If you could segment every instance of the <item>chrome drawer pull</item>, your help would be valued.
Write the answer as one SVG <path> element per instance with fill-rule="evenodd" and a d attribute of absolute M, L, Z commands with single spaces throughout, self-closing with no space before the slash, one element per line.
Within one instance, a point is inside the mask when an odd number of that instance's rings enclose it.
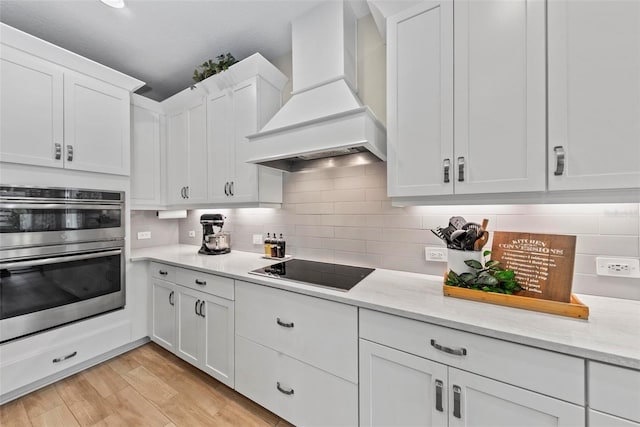
<path fill-rule="evenodd" d="M 73 146 L 71 145 L 67 145 L 67 161 L 73 161 L 74 153 Z"/>
<path fill-rule="evenodd" d="M 437 344 L 435 340 L 431 338 L 430 342 L 431 346 L 432 346 L 438 350 L 442 351 L 446 353 L 460 356 L 464 356 L 467 354 L 467 350 L 464 348 L 452 348 L 444 346 Z"/>
<path fill-rule="evenodd" d="M 458 157 L 458 180 L 459 182 L 463 182 L 465 180 L 464 175 L 465 162 L 465 158 L 463 157 Z"/>
<path fill-rule="evenodd" d="M 204 312 L 203 311 L 205 305 L 205 301 L 203 299 L 200 304 L 199 310 L 199 315 L 204 318 L 206 317 Z"/>
<path fill-rule="evenodd" d="M 74 352 L 70 354 L 60 358 L 55 358 L 51 361 L 54 363 L 58 363 L 67 360 L 76 356 L 77 355 L 77 351 L 74 351 Z"/>
<path fill-rule="evenodd" d="M 443 412 L 442 396 L 443 392 L 443 383 L 440 379 L 435 381 L 436 393 L 436 410 L 440 412 Z"/>
<path fill-rule="evenodd" d="M 294 394 L 294 390 L 290 388 L 289 390 L 282 388 L 279 382 L 278 381 L 276 386 L 277 390 L 286 395 L 292 395 Z"/>
<path fill-rule="evenodd" d="M 206 281 L 202 280 L 204 281 L 198 280 L 200 279 L 195 279 L 195 283 L 202 286 L 206 285 Z"/>
<path fill-rule="evenodd" d="M 453 386 L 454 398 L 454 404 L 453 413 L 454 417 L 459 418 L 461 418 L 461 389 L 459 386 L 455 385 Z"/>
<path fill-rule="evenodd" d="M 159 274 L 163 276 L 165 276 L 169 273 L 167 271 L 159 270 Z"/>
<path fill-rule="evenodd" d="M 198 311 L 198 307 L 200 302 L 199 298 L 195 303 L 195 307 L 194 308 L 195 314 L 199 316 L 200 315 Z"/>
<path fill-rule="evenodd" d="M 54 144 L 55 150 L 55 160 L 60 160 L 61 158 L 62 152 L 62 148 L 60 143 L 56 143 Z"/>
<path fill-rule="evenodd" d="M 294 322 L 287 323 L 283 322 L 282 322 L 280 318 L 277 318 L 276 323 L 281 326 L 287 328 L 293 328 L 294 326 Z"/>
<path fill-rule="evenodd" d="M 171 306 L 173 306 L 175 305 L 174 298 L 174 291 L 171 291 L 169 295 L 169 302 Z"/>
<path fill-rule="evenodd" d="M 556 156 L 556 169 L 554 172 L 554 176 L 559 176 L 563 175 L 564 171 L 565 161 L 565 152 L 563 147 L 561 146 L 557 146 L 553 148 Z"/>
<path fill-rule="evenodd" d="M 234 181 L 231 181 L 229 187 L 229 192 L 231 196 L 234 196 Z"/>

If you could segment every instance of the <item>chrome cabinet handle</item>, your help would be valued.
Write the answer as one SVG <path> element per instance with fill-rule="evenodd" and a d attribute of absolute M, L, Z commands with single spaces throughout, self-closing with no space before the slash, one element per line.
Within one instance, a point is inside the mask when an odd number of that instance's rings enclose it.
<path fill-rule="evenodd" d="M 277 324 L 283 327 L 288 328 L 293 328 L 294 326 L 294 322 L 286 323 L 287 322 L 282 322 L 280 318 L 278 317 L 276 321 Z"/>
<path fill-rule="evenodd" d="M 435 381 L 436 393 L 436 410 L 440 412 L 443 412 L 442 396 L 443 390 L 443 383 L 440 379 Z"/>
<path fill-rule="evenodd" d="M 186 199 L 189 199 L 190 195 L 189 197 L 189 190 L 190 190 L 189 186 L 186 186 L 185 189 L 185 193 Z"/>
<path fill-rule="evenodd" d="M 200 304 L 199 311 L 199 315 L 204 318 L 205 318 L 205 313 L 203 311 L 205 305 L 205 301 L 203 299 Z"/>
<path fill-rule="evenodd" d="M 450 159 L 446 158 L 448 159 L 444 159 L 443 163 L 444 175 L 444 183 L 449 183 L 450 181 Z"/>
<path fill-rule="evenodd" d="M 56 143 L 54 144 L 55 150 L 55 160 L 59 160 L 61 159 L 62 151 L 62 147 L 60 143 Z"/>
<path fill-rule="evenodd" d="M 231 196 L 234 196 L 234 181 L 231 181 L 229 187 L 229 192 Z"/>
<path fill-rule="evenodd" d="M 67 145 L 67 161 L 73 161 L 74 153 L 73 146 L 71 145 Z"/>
<path fill-rule="evenodd" d="M 199 298 L 195 303 L 195 305 L 194 310 L 196 315 L 200 315 L 198 311 L 198 307 L 200 302 Z"/>
<path fill-rule="evenodd" d="M 294 389 L 290 388 L 289 389 L 285 389 L 281 386 L 279 382 L 278 381 L 276 386 L 277 390 L 286 395 L 293 395 L 294 393 Z"/>
<path fill-rule="evenodd" d="M 224 191 L 226 196 L 229 196 L 228 188 L 229 184 L 230 183 L 226 182 L 224 187 Z"/>
<path fill-rule="evenodd" d="M 467 354 L 467 350 L 464 348 L 452 348 L 440 345 L 433 339 L 431 339 L 430 342 L 431 346 L 437 349 L 446 353 L 460 356 L 464 356 Z"/>
<path fill-rule="evenodd" d="M 174 303 L 174 291 L 171 291 L 169 295 L 169 304 L 172 306 L 176 305 Z"/>
<path fill-rule="evenodd" d="M 163 276 L 165 276 L 169 273 L 167 271 L 159 270 L 159 274 Z"/>
<path fill-rule="evenodd" d="M 458 160 L 458 180 L 459 182 L 463 182 L 464 180 L 464 173 L 465 161 L 464 157 L 458 157 L 457 162 Z"/>
<path fill-rule="evenodd" d="M 206 285 L 206 281 L 202 280 L 202 281 L 198 279 L 195 279 L 195 283 L 202 286 Z"/>
<path fill-rule="evenodd" d="M 58 363 L 67 360 L 76 356 L 77 355 L 77 351 L 74 351 L 74 352 L 65 356 L 59 358 L 55 358 L 51 361 L 54 363 Z"/>
<path fill-rule="evenodd" d="M 559 176 L 563 175 L 564 171 L 565 161 L 565 151 L 563 147 L 561 146 L 557 146 L 553 148 L 556 156 L 556 169 L 554 172 L 554 176 Z"/>
<path fill-rule="evenodd" d="M 182 187 L 181 190 L 181 196 L 184 200 L 185 196 L 185 187 Z"/>
<path fill-rule="evenodd" d="M 453 386 L 454 398 L 454 404 L 453 413 L 454 417 L 459 418 L 461 418 L 461 389 L 459 386 L 455 385 Z"/>

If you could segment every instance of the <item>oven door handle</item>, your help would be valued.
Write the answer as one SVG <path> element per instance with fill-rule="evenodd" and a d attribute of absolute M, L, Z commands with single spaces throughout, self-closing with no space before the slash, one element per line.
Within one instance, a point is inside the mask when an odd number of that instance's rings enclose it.
<path fill-rule="evenodd" d="M 61 262 L 67 262 L 91 259 L 115 255 L 122 255 L 122 249 L 113 249 L 115 250 L 110 250 L 98 252 L 56 257 L 45 258 L 39 259 L 20 261 L 5 263 L 0 263 L 0 269 L 5 269 L 37 266 L 51 264 Z"/>
<path fill-rule="evenodd" d="M 97 204 L 77 203 L 69 202 L 67 203 L 0 203 L 0 208 L 5 209 L 36 209 L 43 210 L 41 209 L 62 210 L 76 209 L 93 210 L 109 210 L 122 209 L 122 204 L 118 203 L 110 204 Z"/>

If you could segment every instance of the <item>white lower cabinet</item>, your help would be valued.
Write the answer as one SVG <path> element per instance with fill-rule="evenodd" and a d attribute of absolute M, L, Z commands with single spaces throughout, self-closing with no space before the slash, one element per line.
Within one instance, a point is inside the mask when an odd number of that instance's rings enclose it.
<path fill-rule="evenodd" d="M 493 339 L 369 310 L 360 309 L 360 426 L 404 425 L 410 426 L 585 426 L 584 394 L 584 363 L 581 359 Z"/>
<path fill-rule="evenodd" d="M 230 387 L 234 387 L 234 301 L 211 293 L 216 289 L 207 287 L 207 291 L 201 291 L 162 280 L 153 279 L 151 287 L 152 291 L 152 300 L 151 339 L 168 350 Z M 174 273 L 177 278 L 199 273 L 187 269 L 175 268 L 152 262 L 152 275 L 165 273 L 164 277 Z M 227 296 L 234 297 L 232 293 Z"/>
<path fill-rule="evenodd" d="M 253 342 L 240 336 L 236 336 L 236 389 L 256 402 L 296 425 L 305 426 L 358 426 L 358 390 L 357 385 L 288 356 L 283 353 Z"/>
<path fill-rule="evenodd" d="M 292 423 L 307 426 L 354 426 L 358 424 L 358 323 L 356 307 L 321 299 L 243 282 L 236 280 L 236 390 Z"/>
<path fill-rule="evenodd" d="M 153 279 L 151 287 L 152 308 L 151 313 L 152 318 L 151 325 L 151 337 L 153 341 L 168 350 L 173 352 L 175 348 L 176 333 L 175 312 L 176 314 L 175 303 L 175 285 L 169 282 Z"/>
<path fill-rule="evenodd" d="M 589 426 L 640 426 L 640 371 L 596 362 L 588 361 L 588 386 L 590 412 L 589 421 Z"/>

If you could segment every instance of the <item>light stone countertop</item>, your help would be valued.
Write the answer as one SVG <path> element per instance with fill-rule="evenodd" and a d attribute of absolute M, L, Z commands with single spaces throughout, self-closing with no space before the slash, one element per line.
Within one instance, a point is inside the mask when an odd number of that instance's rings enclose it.
<path fill-rule="evenodd" d="M 248 274 L 252 270 L 277 262 L 262 258 L 260 254 L 236 251 L 223 255 L 211 256 L 197 254 L 198 247 L 191 245 L 172 245 L 131 250 L 131 261 L 154 261 L 201 271 L 375 310 L 486 336 L 631 368 L 640 369 L 640 301 L 635 301 L 586 295 L 579 295 L 580 300 L 590 308 L 589 320 L 583 320 L 443 296 L 441 277 L 381 269 L 376 270 L 348 292 L 342 292 L 324 288 Z"/>

